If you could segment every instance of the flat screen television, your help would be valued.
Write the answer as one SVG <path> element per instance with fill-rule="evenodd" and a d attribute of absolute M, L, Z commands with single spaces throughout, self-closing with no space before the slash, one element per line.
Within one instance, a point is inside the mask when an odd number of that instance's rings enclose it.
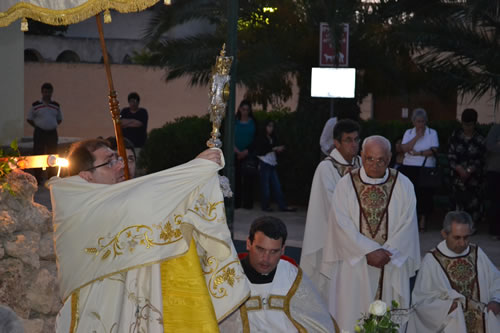
<path fill-rule="evenodd" d="M 323 67 L 321 68 L 312 68 L 311 81 L 311 97 L 343 98 L 354 98 L 355 94 L 355 84 L 356 68 L 327 68 Z"/>

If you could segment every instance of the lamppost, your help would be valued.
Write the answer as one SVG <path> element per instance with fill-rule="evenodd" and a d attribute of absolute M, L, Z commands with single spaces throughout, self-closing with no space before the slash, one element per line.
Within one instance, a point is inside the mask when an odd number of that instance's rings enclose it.
<path fill-rule="evenodd" d="M 235 94 L 237 70 L 237 27 L 239 4 L 239 0 L 227 0 L 228 35 L 227 36 L 227 55 L 233 57 L 232 67 L 231 68 L 230 93 L 227 105 L 227 113 L 225 118 L 224 135 L 224 143 L 223 147 L 226 164 L 225 169 L 225 176 L 229 179 L 232 189 L 235 190 L 235 178 L 234 155 L 234 145 L 235 99 Z M 234 235 L 233 220 L 234 222 L 234 194 L 233 197 L 226 199 L 225 203 L 227 223 L 232 235 Z"/>

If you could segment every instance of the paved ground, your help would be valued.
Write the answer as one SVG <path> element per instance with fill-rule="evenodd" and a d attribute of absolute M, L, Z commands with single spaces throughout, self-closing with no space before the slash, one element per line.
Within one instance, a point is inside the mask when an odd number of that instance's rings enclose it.
<path fill-rule="evenodd" d="M 271 215 L 279 218 L 287 224 L 289 234 L 287 242 L 288 249 L 285 253 L 298 261 L 300 257 L 300 249 L 302 245 L 303 234 L 305 225 L 306 211 L 306 207 L 299 207 L 298 211 L 293 213 L 287 212 L 262 212 L 256 203 L 254 210 L 240 209 L 235 209 L 234 233 L 235 245 L 238 251 L 244 251 L 245 246 L 244 242 L 247 237 L 249 228 L 253 220 L 264 215 Z M 480 225 L 476 234 L 472 237 L 471 241 L 477 244 L 482 248 L 497 267 L 500 267 L 500 241 L 492 239 L 486 232 L 487 226 Z M 432 218 L 427 232 L 420 233 L 421 254 L 423 254 L 432 248 L 441 240 L 440 229 L 444 212 L 436 212 Z M 51 209 L 50 198 L 49 191 L 42 186 L 35 195 L 35 201 L 44 205 Z"/>

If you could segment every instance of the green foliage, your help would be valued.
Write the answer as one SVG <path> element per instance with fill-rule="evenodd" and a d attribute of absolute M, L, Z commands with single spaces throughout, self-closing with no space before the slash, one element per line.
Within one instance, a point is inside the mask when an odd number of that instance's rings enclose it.
<path fill-rule="evenodd" d="M 138 163 L 140 168 L 144 168 L 150 173 L 169 168 L 189 161 L 206 148 L 206 142 L 209 138 L 211 130 L 211 125 L 207 116 L 201 117 L 192 116 L 178 118 L 172 122 L 168 122 L 161 128 L 155 129 L 150 132 L 145 146 L 141 151 Z"/>
<path fill-rule="evenodd" d="M 369 313 L 362 316 L 355 328 L 355 332 L 364 333 L 397 333 L 400 325 L 393 322 L 391 318 L 392 314 L 391 308 L 388 307 L 386 312 L 381 316 Z M 392 310 L 397 309 L 399 305 L 396 301 L 392 301 Z M 381 302 L 382 303 L 385 307 L 385 303 Z"/>
<path fill-rule="evenodd" d="M 16 158 L 20 156 L 20 151 L 19 153 L 18 145 L 16 140 L 11 142 L 9 151 L 5 151 L 2 149 L 0 149 L 0 189 L 5 190 L 13 194 L 12 190 L 9 183 L 4 179 L 10 172 L 12 172 L 13 168 L 18 162 Z"/>

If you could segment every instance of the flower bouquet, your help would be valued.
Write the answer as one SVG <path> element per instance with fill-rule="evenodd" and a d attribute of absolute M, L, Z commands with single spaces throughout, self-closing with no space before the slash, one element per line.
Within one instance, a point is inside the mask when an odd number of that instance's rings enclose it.
<path fill-rule="evenodd" d="M 392 311 L 383 301 L 377 300 L 370 304 L 369 309 L 369 313 L 362 316 L 355 327 L 355 332 L 360 333 L 397 333 L 399 328 L 400 324 L 396 323 L 391 317 Z M 397 309 L 399 305 L 397 301 L 392 301 L 392 308 L 393 310 Z"/>

